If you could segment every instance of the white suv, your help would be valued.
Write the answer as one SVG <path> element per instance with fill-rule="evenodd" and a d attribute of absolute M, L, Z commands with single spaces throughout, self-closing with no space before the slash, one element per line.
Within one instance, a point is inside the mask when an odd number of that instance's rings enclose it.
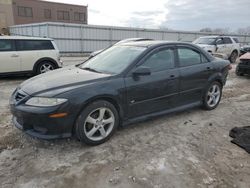
<path fill-rule="evenodd" d="M 201 37 L 195 40 L 193 43 L 199 46 L 205 50 L 213 54 L 221 54 L 225 55 L 228 60 L 230 60 L 231 63 L 234 63 L 237 59 L 240 53 L 240 45 L 238 39 L 234 37 L 226 36 L 207 36 L 205 37 Z"/>
<path fill-rule="evenodd" d="M 57 47 L 52 39 L 44 38 L 25 37 L 15 36 L 0 36 L 0 75 L 3 75 L 15 73 L 28 73 L 39 74 L 47 72 L 53 70 L 62 66 L 62 61 L 61 63 L 59 51 Z"/>

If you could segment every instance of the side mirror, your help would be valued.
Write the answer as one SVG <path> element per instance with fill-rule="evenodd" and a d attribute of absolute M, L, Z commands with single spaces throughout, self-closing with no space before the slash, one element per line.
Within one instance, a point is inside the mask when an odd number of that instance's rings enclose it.
<path fill-rule="evenodd" d="M 132 72 L 133 76 L 137 77 L 140 76 L 146 76 L 151 74 L 150 68 L 148 67 L 141 66 L 141 67 L 136 68 L 133 72 L 133 74 Z"/>

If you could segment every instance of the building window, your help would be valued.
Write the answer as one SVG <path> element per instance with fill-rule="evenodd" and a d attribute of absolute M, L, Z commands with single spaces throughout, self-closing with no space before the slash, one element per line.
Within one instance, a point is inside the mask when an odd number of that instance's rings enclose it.
<path fill-rule="evenodd" d="M 18 16 L 25 17 L 33 17 L 33 12 L 31 7 L 25 7 L 19 6 L 18 9 Z"/>
<path fill-rule="evenodd" d="M 74 19 L 75 21 L 79 21 L 84 22 L 85 20 L 85 13 L 83 13 L 75 12 L 74 15 Z"/>
<path fill-rule="evenodd" d="M 86 13 L 83 13 L 83 21 L 86 22 L 87 21 L 86 17 Z"/>
<path fill-rule="evenodd" d="M 70 20 L 69 12 L 67 11 L 57 11 L 57 16 L 58 20 Z"/>
<path fill-rule="evenodd" d="M 45 19 L 51 19 L 51 10 L 49 9 L 45 9 L 44 11 L 44 15 Z"/>

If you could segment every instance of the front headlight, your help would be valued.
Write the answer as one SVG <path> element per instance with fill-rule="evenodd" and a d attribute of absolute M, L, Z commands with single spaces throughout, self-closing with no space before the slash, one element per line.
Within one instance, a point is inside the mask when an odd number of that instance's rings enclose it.
<path fill-rule="evenodd" d="M 59 98 L 53 98 L 37 97 L 32 97 L 32 98 L 28 100 L 25 104 L 27 105 L 41 107 L 47 107 L 56 106 L 61 104 L 67 102 L 67 99 Z"/>

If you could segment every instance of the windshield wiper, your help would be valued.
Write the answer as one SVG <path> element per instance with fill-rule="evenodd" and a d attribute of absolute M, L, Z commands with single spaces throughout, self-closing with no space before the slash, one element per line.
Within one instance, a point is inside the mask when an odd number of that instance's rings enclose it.
<path fill-rule="evenodd" d="M 89 67 L 84 67 L 80 69 L 91 71 L 92 72 L 101 73 L 101 72 Z"/>

